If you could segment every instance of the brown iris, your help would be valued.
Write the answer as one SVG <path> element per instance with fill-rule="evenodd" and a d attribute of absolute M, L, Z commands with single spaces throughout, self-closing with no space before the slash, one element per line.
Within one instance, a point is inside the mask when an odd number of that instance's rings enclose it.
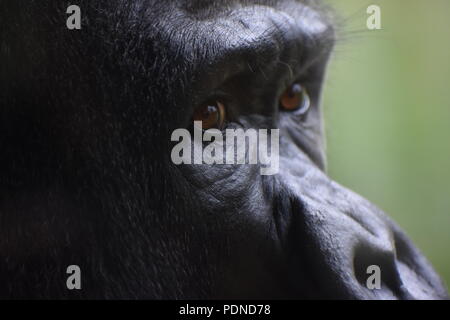
<path fill-rule="evenodd" d="M 225 119 L 225 108 L 224 104 L 218 101 L 213 101 L 215 102 L 205 104 L 196 109 L 194 113 L 193 120 L 202 122 L 202 129 L 205 130 L 212 128 L 222 129 Z"/>
<path fill-rule="evenodd" d="M 283 110 L 290 111 L 294 111 L 299 114 L 303 114 L 307 112 L 310 106 L 310 100 L 307 92 L 305 88 L 301 85 L 297 83 L 294 83 L 288 88 L 283 93 L 280 98 L 280 106 Z"/>

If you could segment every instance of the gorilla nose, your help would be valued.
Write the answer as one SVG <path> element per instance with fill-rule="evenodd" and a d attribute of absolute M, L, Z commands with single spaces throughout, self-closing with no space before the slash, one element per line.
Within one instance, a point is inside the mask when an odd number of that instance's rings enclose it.
<path fill-rule="evenodd" d="M 312 284 L 317 290 L 318 297 L 333 299 L 448 299 L 447 292 L 439 277 L 425 258 L 394 222 L 389 219 L 382 211 L 360 196 L 332 181 L 320 171 L 295 180 L 291 185 L 295 190 L 293 199 L 291 223 L 295 225 L 296 242 L 306 258 L 299 262 L 301 268 L 311 268 L 316 276 Z"/>

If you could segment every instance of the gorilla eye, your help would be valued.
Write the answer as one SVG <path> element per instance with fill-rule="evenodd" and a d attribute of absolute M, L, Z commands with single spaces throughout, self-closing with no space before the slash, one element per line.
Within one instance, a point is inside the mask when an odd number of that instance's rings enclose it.
<path fill-rule="evenodd" d="M 309 110 L 310 106 L 310 99 L 305 87 L 297 83 L 294 83 L 288 88 L 283 93 L 280 98 L 280 108 L 286 111 L 290 111 L 300 115 L 305 114 Z"/>
<path fill-rule="evenodd" d="M 205 130 L 212 128 L 222 129 L 223 125 L 224 125 L 226 112 L 224 104 L 218 101 L 213 101 L 215 102 L 210 102 L 203 105 L 196 109 L 194 112 L 193 121 L 202 121 L 202 129 Z"/>

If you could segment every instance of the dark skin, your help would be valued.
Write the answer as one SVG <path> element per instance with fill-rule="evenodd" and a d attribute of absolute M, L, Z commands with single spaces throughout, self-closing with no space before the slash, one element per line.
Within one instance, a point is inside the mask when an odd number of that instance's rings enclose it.
<path fill-rule="evenodd" d="M 320 105 L 321 88 L 335 33 L 328 12 L 313 1 L 152 1 L 80 1 L 76 4 L 82 9 L 82 31 L 68 31 L 65 25 L 67 3 L 57 2 L 4 1 L 0 3 L 0 58 L 3 63 L 0 82 L 0 298 L 206 298 L 447 299 L 447 293 L 438 276 L 422 255 L 396 225 L 371 203 L 333 181 L 325 173 L 324 143 Z M 207 101 L 222 101 L 226 110 L 224 128 L 280 129 L 280 171 L 275 176 L 261 176 L 258 165 L 174 165 L 170 159 L 171 133 L 176 128 L 191 128 L 194 112 Z M 306 113 L 299 114 L 280 105 L 280 98 L 293 83 L 298 83 L 307 91 L 311 104 Z M 73 263 L 82 269 L 82 290 L 69 291 L 66 287 L 66 267 Z M 366 268 L 374 263 L 381 268 L 382 289 L 366 289 Z"/>

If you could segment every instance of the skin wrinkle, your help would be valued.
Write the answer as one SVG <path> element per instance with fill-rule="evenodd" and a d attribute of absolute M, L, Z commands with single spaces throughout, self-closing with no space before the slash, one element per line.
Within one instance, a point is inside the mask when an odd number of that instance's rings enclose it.
<path fill-rule="evenodd" d="M 81 31 L 66 31 L 64 24 L 67 6 L 61 2 L 33 2 L 17 0 L 0 2 L 0 47 L 0 58 L 7 68 L 0 75 L 0 142 L 4 151 L 0 160 L 0 224 L 0 255 L 8 253 L 7 259 L 0 259 L 0 298 L 135 299 L 259 299 L 361 299 L 448 298 L 445 288 L 428 262 L 390 219 L 364 199 L 332 182 L 324 172 L 324 142 L 320 109 L 320 95 L 327 62 L 335 37 L 333 22 L 318 1 L 207 0 L 136 0 L 132 2 L 120 0 L 78 1 L 83 17 Z M 205 102 L 227 96 L 229 128 L 280 129 L 280 172 L 268 178 L 259 175 L 260 165 L 178 166 L 171 162 L 171 133 L 177 128 L 190 128 L 193 112 Z M 303 117 L 279 109 L 279 97 L 295 79 L 306 88 L 313 104 L 307 116 Z M 74 262 L 82 268 L 83 291 L 65 289 L 66 267 Z M 382 288 L 375 292 L 368 289 L 362 276 L 370 263 L 382 267 Z M 25 259 L 28 248 L 36 248 L 40 253 Z M 34 243 L 34 237 L 48 235 L 47 241 Z"/>

